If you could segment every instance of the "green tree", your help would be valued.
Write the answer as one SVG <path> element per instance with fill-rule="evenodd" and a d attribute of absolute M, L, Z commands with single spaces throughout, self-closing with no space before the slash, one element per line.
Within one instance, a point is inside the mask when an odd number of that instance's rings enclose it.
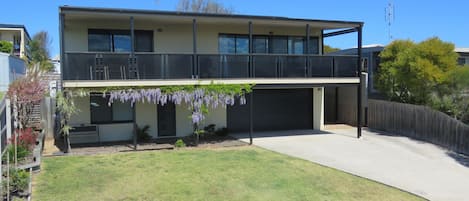
<path fill-rule="evenodd" d="M 7 53 L 9 54 L 12 53 L 13 48 L 13 44 L 11 42 L 5 41 L 1 40 L 3 41 L 0 41 L 0 52 Z"/>
<path fill-rule="evenodd" d="M 386 47 L 380 55 L 381 59 L 380 68 L 376 80 L 378 89 L 390 99 L 395 101 L 407 103 L 427 105 L 431 105 L 431 98 L 433 95 L 442 96 L 448 94 L 448 85 L 450 85 L 450 77 L 451 73 L 457 66 L 457 61 L 458 55 L 454 51 L 454 44 L 442 41 L 438 37 L 433 37 L 417 44 L 409 40 L 398 40 L 394 41 Z"/>
<path fill-rule="evenodd" d="M 31 63 L 32 65 L 37 64 L 39 64 L 41 70 L 44 71 L 49 71 L 53 70 L 53 64 L 49 61 L 50 57 L 49 48 L 51 41 L 48 32 L 44 31 L 40 31 L 34 35 L 29 45 L 30 46 L 31 56 Z"/>
<path fill-rule="evenodd" d="M 324 45 L 324 51 L 325 55 L 327 53 L 335 52 L 341 50 L 339 48 L 335 48 L 328 45 Z"/>
<path fill-rule="evenodd" d="M 226 14 L 230 14 L 234 12 L 235 11 L 231 8 L 224 6 L 223 4 L 213 0 L 180 0 L 176 8 L 176 10 L 186 12 L 208 13 Z"/>

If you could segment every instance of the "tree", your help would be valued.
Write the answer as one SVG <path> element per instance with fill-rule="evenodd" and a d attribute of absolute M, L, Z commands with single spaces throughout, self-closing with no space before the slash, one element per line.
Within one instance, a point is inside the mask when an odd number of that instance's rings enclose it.
<path fill-rule="evenodd" d="M 49 48 L 51 41 L 48 32 L 44 31 L 40 31 L 34 35 L 29 45 L 30 46 L 31 56 L 31 63 L 32 65 L 39 64 L 41 70 L 46 72 L 49 71 L 53 70 L 53 64 L 49 61 L 50 55 Z"/>
<path fill-rule="evenodd" d="M 13 44 L 11 42 L 5 41 L 1 40 L 3 41 L 0 41 L 0 52 L 11 54 L 13 49 Z"/>
<path fill-rule="evenodd" d="M 433 37 L 417 44 L 409 40 L 398 40 L 394 41 L 386 47 L 380 55 L 381 59 L 380 68 L 376 80 L 378 89 L 390 99 L 395 101 L 414 104 L 431 105 L 431 97 L 435 94 L 440 97 L 448 94 L 447 88 L 450 83 L 450 74 L 457 66 L 457 61 L 458 55 L 454 51 L 454 44 L 441 41 L 438 37 Z"/>
<path fill-rule="evenodd" d="M 226 7 L 221 3 L 217 2 L 213 0 L 180 0 L 177 6 L 176 10 L 186 12 L 208 13 L 225 14 L 230 14 L 234 12 L 235 11 L 231 8 Z"/>
<path fill-rule="evenodd" d="M 328 45 L 324 45 L 324 51 L 325 55 L 327 53 L 335 52 L 341 50 L 339 48 L 335 48 Z"/>

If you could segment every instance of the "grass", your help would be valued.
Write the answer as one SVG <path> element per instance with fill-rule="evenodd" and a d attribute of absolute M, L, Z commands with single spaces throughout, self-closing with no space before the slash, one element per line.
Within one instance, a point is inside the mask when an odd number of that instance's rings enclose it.
<path fill-rule="evenodd" d="M 138 152 L 88 156 L 76 156 L 44 158 L 41 172 L 35 178 L 33 196 L 35 200 L 185 200 L 360 200 L 423 200 L 405 192 L 378 183 L 306 161 L 294 158 L 253 147 L 242 147 L 227 149 L 198 149 L 169 151 Z"/>
<path fill-rule="evenodd" d="M 5 92 L 1 92 L 0 90 L 0 102 L 2 100 L 5 94 Z"/>

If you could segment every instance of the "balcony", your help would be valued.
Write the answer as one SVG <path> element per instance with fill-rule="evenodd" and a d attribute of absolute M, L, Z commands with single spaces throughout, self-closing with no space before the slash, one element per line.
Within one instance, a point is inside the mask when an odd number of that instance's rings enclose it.
<path fill-rule="evenodd" d="M 212 79 L 235 78 L 310 78 L 321 77 L 325 78 L 338 77 L 357 77 L 358 56 L 331 56 L 309 55 L 287 55 L 265 54 L 238 55 L 230 54 L 169 54 L 147 53 L 136 53 L 133 57 L 128 53 L 102 53 L 80 52 L 66 52 L 63 62 L 63 80 L 122 80 L 143 79 L 147 80 L 160 79 Z"/>

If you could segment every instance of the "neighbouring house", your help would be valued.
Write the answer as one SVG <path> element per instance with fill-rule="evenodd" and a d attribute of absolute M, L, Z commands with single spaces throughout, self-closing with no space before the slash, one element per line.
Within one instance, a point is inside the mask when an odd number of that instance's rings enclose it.
<path fill-rule="evenodd" d="M 385 46 L 380 44 L 372 44 L 368 45 L 362 45 L 361 64 L 364 71 L 368 76 L 366 80 L 366 85 L 365 83 L 367 93 L 372 96 L 377 94 L 378 92 L 374 84 L 374 77 L 377 73 L 379 66 L 380 59 L 379 54 L 383 51 Z M 357 48 L 350 48 L 348 49 L 341 50 L 334 52 L 328 54 L 330 55 L 357 55 Z"/>
<path fill-rule="evenodd" d="M 9 84 L 18 78 L 25 75 L 26 71 L 26 63 L 24 60 L 10 54 L 0 52 L 0 92 L 4 92 L 8 90 L 8 88 Z"/>
<path fill-rule="evenodd" d="M 11 42 L 13 46 L 13 50 L 12 54 L 18 57 L 28 60 L 30 59 L 29 43 L 31 40 L 31 38 L 25 26 L 24 25 L 8 24 L 0 24 L 0 40 Z"/>
<path fill-rule="evenodd" d="M 252 129 L 256 131 L 307 129 L 323 130 L 326 113 L 334 113 L 334 122 L 358 122 L 360 102 L 361 71 L 359 67 L 360 49 L 357 55 L 323 55 L 323 38 L 357 32 L 357 46 L 361 47 L 363 22 L 299 19 L 268 16 L 208 14 L 149 10 L 74 7 L 65 5 L 60 9 L 61 72 L 63 89 L 110 87 L 123 87 L 207 84 L 211 82 L 234 84 L 254 84 L 253 93 L 247 96 L 247 104 L 214 109 L 205 120 L 205 125 L 215 124 L 217 128 L 226 127 L 231 132 L 248 132 Z M 132 139 L 134 125 L 150 125 L 149 133 L 154 138 L 187 136 L 193 133 L 193 125 L 189 118 L 191 112 L 183 105 L 167 104 L 163 106 L 150 103 L 138 103 L 133 107 L 128 103 L 115 102 L 109 107 L 107 97 L 93 95 L 74 99 L 75 104 L 80 112 L 72 116 L 69 123 L 75 127 L 70 137 L 76 133 L 97 134 L 93 137 L 81 138 L 72 138 L 72 143 L 89 142 L 124 141 Z M 324 87 L 337 87 L 339 92 L 330 103 Z M 358 126 L 357 134 L 361 133 Z"/>
<path fill-rule="evenodd" d="M 459 65 L 469 65 L 469 48 L 455 48 L 455 53 L 456 51 L 459 55 L 458 62 Z"/>

